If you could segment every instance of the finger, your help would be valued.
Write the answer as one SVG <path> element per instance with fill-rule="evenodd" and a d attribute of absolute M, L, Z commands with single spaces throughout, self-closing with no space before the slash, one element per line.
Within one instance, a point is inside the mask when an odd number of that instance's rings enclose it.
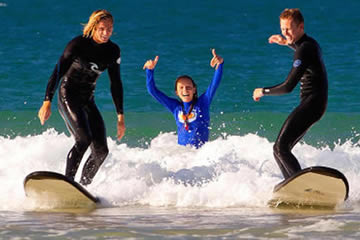
<path fill-rule="evenodd" d="M 44 121 L 42 116 L 42 112 L 40 110 L 38 113 L 38 117 L 40 121 L 41 125 L 43 125 Z"/>
<path fill-rule="evenodd" d="M 144 70 L 148 67 L 150 60 L 147 60 L 144 65 L 143 67 L 143 71 Z"/>
<path fill-rule="evenodd" d="M 44 122 L 48 120 L 50 118 L 51 112 L 47 112 L 44 118 Z"/>
<path fill-rule="evenodd" d="M 119 141 L 120 140 L 122 139 L 124 135 L 125 129 L 120 129 L 118 132 L 118 137 L 117 135 Z"/>
<path fill-rule="evenodd" d="M 256 96 L 255 90 L 252 97 L 254 101 L 259 101 L 260 98 Z"/>
<path fill-rule="evenodd" d="M 117 136 L 118 140 L 121 140 L 124 135 L 123 133 L 119 133 L 121 134 L 117 134 L 119 135 Z"/>
<path fill-rule="evenodd" d="M 157 55 L 154 60 L 152 62 L 152 67 L 155 68 L 155 66 L 156 66 L 159 59 L 159 58 Z"/>
<path fill-rule="evenodd" d="M 216 56 L 213 56 L 213 57 L 210 62 L 210 66 L 213 68 L 214 68 L 217 62 L 217 60 Z"/>
<path fill-rule="evenodd" d="M 123 122 L 122 123 L 118 122 L 117 127 L 117 136 L 118 140 L 121 140 L 125 133 L 126 128 Z"/>
<path fill-rule="evenodd" d="M 45 121 L 42 115 L 40 118 L 39 116 L 41 125 L 44 125 Z"/>
<path fill-rule="evenodd" d="M 271 36 L 270 36 L 268 40 L 270 44 L 271 43 L 275 43 L 275 42 L 277 38 L 273 35 Z"/>
<path fill-rule="evenodd" d="M 215 49 L 212 49 L 212 53 L 214 57 L 216 57 L 216 53 Z"/>
<path fill-rule="evenodd" d="M 212 58 L 210 62 L 210 66 L 213 68 L 214 68 L 216 63 L 215 62 L 215 58 Z"/>

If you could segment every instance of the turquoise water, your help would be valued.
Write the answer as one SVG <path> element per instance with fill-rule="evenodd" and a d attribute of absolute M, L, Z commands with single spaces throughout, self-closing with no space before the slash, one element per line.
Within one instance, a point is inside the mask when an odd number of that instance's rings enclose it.
<path fill-rule="evenodd" d="M 3 187 L 0 191 L 6 198 L 0 200 L 0 213 L 3 217 L 0 223 L 0 232 L 6 233 L 6 239 L 27 236 L 36 240 L 59 236 L 68 239 L 87 239 L 93 235 L 101 239 L 136 238 L 164 239 L 289 238 L 357 238 L 359 217 L 360 187 L 358 178 L 360 170 L 360 108 L 358 90 L 360 75 L 360 14 L 360 2 L 355 0 L 297 1 L 288 2 L 279 0 L 267 1 L 165 1 L 82 1 L 0 0 L 0 20 L 2 24 L 0 35 L 0 157 L 4 163 L 0 169 L 0 177 Z M 109 82 L 106 72 L 98 80 L 95 100 L 106 122 L 110 154 L 88 190 L 104 200 L 104 207 L 91 213 L 34 213 L 34 207 L 28 204 L 23 192 L 22 181 L 26 175 L 33 171 L 43 170 L 63 172 L 67 153 L 73 143 L 54 103 L 51 118 L 42 127 L 37 118 L 37 112 L 42 103 L 48 79 L 67 42 L 82 31 L 82 23 L 86 23 L 91 12 L 99 8 L 108 9 L 115 17 L 113 40 L 120 46 L 122 57 L 121 72 L 124 88 L 124 102 L 127 132 L 122 142 L 116 141 L 116 116 L 109 89 Z M 299 88 L 285 96 L 263 98 L 256 104 L 252 99 L 253 88 L 278 84 L 284 80 L 292 64 L 292 50 L 286 47 L 267 44 L 269 35 L 279 32 L 278 14 L 286 7 L 300 7 L 305 18 L 305 31 L 320 43 L 329 78 L 329 101 L 327 114 L 307 134 L 294 150 L 302 166 L 323 165 L 335 168 L 344 173 L 350 184 L 350 199 L 333 212 L 292 213 L 276 212 L 268 209 L 266 203 L 271 196 L 272 187 L 283 179 L 272 157 L 272 146 L 284 120 L 299 101 Z M 173 84 L 178 75 L 189 74 L 197 83 L 199 92 L 204 92 L 214 74 L 209 63 L 213 47 L 225 61 L 223 78 L 211 107 L 211 141 L 198 151 L 177 145 L 173 117 L 146 92 L 145 73 L 142 69 L 144 62 L 156 55 L 160 57 L 155 74 L 158 87 L 169 95 L 173 95 Z M 166 179 L 171 173 L 186 171 L 209 179 L 199 187 L 178 185 Z M 43 219 L 53 219 L 50 224 L 42 224 Z M 189 175 L 179 175 L 186 182 Z M 106 229 L 104 222 L 114 224 Z"/>
<path fill-rule="evenodd" d="M 173 96 L 173 83 L 176 76 L 183 74 L 192 75 L 199 87 L 199 92 L 205 91 L 214 71 L 208 66 L 211 55 L 210 48 L 216 48 L 218 54 L 225 58 L 225 66 L 223 79 L 211 108 L 213 119 L 222 114 L 226 115 L 229 119 L 238 118 L 241 113 L 256 118 L 257 112 L 267 113 L 267 121 L 277 124 L 283 122 L 282 113 L 289 113 L 298 102 L 298 88 L 287 96 L 263 98 L 258 104 L 251 99 L 253 88 L 273 85 L 284 80 L 291 66 L 292 52 L 289 48 L 268 44 L 267 39 L 271 34 L 279 32 L 278 15 L 285 6 L 281 1 L 244 2 L 226 1 L 203 1 L 174 3 L 167 1 L 159 1 L 155 4 L 146 1 L 134 2 L 123 1 L 98 3 L 97 1 L 77 2 L 65 1 L 57 4 L 43 1 L 21 1 L 2 2 L 0 9 L 0 18 L 7 31 L 1 31 L 0 57 L 2 61 L 0 72 L 1 83 L 0 108 L 2 119 L 0 134 L 14 136 L 41 132 L 44 128 L 34 123 L 30 128 L 24 123 L 33 122 L 44 96 L 46 84 L 54 66 L 68 41 L 76 35 L 81 33 L 81 23 L 85 23 L 93 9 L 102 8 L 109 9 L 115 15 L 115 30 L 112 39 L 122 48 L 122 61 L 121 70 L 125 93 L 125 111 L 127 116 L 143 114 L 144 119 L 156 119 L 153 114 L 161 113 L 158 121 L 163 121 L 159 128 L 174 130 L 173 121 L 165 121 L 166 110 L 147 93 L 145 86 L 145 74 L 142 69 L 143 62 L 157 55 L 161 56 L 156 71 L 156 80 L 160 89 Z M 358 1 L 347 1 L 339 7 L 338 1 L 314 1 L 310 4 L 300 1 L 292 1 L 289 7 L 299 7 L 303 12 L 306 22 L 305 29 L 307 33 L 317 39 L 321 45 L 329 77 L 329 100 L 328 111 L 333 117 L 324 116 L 324 121 L 330 122 L 333 128 L 343 128 L 342 115 L 352 114 L 354 120 L 345 123 L 358 131 L 360 125 L 356 119 L 360 111 L 360 106 L 356 87 L 359 80 L 360 55 L 359 44 L 360 34 L 356 22 L 360 22 L 357 12 L 360 5 Z M 105 116 L 109 131 L 113 137 L 114 108 L 109 92 L 109 82 L 106 72 L 98 81 L 96 93 L 96 102 Z M 45 128 L 53 125 L 61 131 L 65 131 L 61 121 L 57 122 L 57 104 L 53 104 L 53 116 Z M 252 131 L 253 127 L 248 128 L 246 122 L 238 121 L 243 134 Z M 134 133 L 145 137 L 151 137 L 145 134 L 155 127 L 150 120 L 148 131 Z M 235 129 L 223 129 L 228 134 L 239 134 Z M 131 135 L 136 129 L 127 132 L 132 143 L 137 140 Z M 334 131 L 341 138 L 351 136 L 342 132 Z M 19 127 L 14 130 L 12 121 L 16 121 Z M 223 123 L 214 121 L 214 128 Z M 129 127 L 139 127 L 132 125 L 132 121 L 127 121 Z"/>

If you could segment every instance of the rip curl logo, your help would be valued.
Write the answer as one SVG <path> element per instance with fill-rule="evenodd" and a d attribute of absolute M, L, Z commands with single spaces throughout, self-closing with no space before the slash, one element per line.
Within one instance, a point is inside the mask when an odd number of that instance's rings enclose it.
<path fill-rule="evenodd" d="M 116 63 L 120 65 L 121 61 L 121 60 L 120 56 L 116 61 Z"/>
<path fill-rule="evenodd" d="M 90 62 L 91 67 L 90 68 L 91 70 L 100 75 L 102 72 L 101 70 L 100 72 L 98 65 L 96 63 Z"/>
<path fill-rule="evenodd" d="M 300 66 L 302 62 L 300 61 L 302 60 L 298 59 L 294 61 L 293 66 L 294 67 L 296 68 Z"/>

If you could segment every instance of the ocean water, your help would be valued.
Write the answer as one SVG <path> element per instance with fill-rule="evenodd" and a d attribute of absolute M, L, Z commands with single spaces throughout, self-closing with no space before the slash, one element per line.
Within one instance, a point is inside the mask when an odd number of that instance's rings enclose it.
<path fill-rule="evenodd" d="M 360 227 L 360 186 L 359 182 L 360 162 L 360 100 L 357 92 L 360 76 L 360 43 L 359 16 L 360 2 L 353 0 L 339 2 L 334 0 L 294 1 L 290 3 L 278 0 L 268 1 L 158 1 L 50 1 L 0 0 L 0 20 L 2 24 L 0 35 L 0 167 L 1 192 L 0 205 L 0 239 L 233 239 L 237 238 L 254 239 L 308 238 L 313 239 L 358 239 Z M 124 103 L 127 132 L 121 141 L 116 140 L 116 116 L 109 89 L 109 80 L 105 72 L 98 81 L 96 91 L 96 102 L 105 120 L 110 153 L 88 190 L 102 199 L 101 208 L 87 212 L 53 212 L 45 206 L 35 205 L 27 201 L 23 188 L 23 180 L 28 173 L 41 170 L 64 173 L 66 156 L 73 143 L 54 102 L 50 119 L 42 127 L 37 118 L 37 112 L 42 103 L 48 79 L 67 42 L 80 33 L 92 11 L 101 8 L 108 9 L 115 17 L 113 41 L 120 46 L 122 55 L 121 74 L 124 86 Z M 298 87 L 289 95 L 274 97 L 264 97 L 256 104 L 251 97 L 254 88 L 278 84 L 284 80 L 292 64 L 292 50 L 286 47 L 267 44 L 269 35 L 280 32 L 278 17 L 283 8 L 300 7 L 305 18 L 305 31 L 320 43 L 328 73 L 329 85 L 329 100 L 327 112 L 294 149 L 302 167 L 322 165 L 335 168 L 344 173 L 350 184 L 349 199 L 332 211 L 269 209 L 266 202 L 271 198 L 273 186 L 283 179 L 272 155 L 272 147 L 283 122 L 299 100 Z M 173 97 L 173 85 L 177 75 L 188 74 L 197 82 L 199 92 L 204 92 L 214 74 L 209 63 L 213 47 L 225 61 L 223 78 L 211 107 L 211 140 L 199 150 L 176 145 L 175 125 L 172 116 L 146 92 L 145 73 L 142 68 L 145 61 L 159 54 L 155 77 L 158 87 Z"/>

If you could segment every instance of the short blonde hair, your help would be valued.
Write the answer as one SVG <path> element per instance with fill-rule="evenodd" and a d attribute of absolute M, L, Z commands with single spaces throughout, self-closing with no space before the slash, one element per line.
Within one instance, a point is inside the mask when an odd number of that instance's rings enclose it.
<path fill-rule="evenodd" d="M 97 25 L 100 21 L 106 19 L 110 19 L 113 24 L 113 17 L 109 11 L 102 9 L 101 10 L 97 10 L 95 11 L 90 15 L 88 23 L 84 25 L 83 34 L 84 37 L 93 37 L 94 32 Z"/>
<path fill-rule="evenodd" d="M 289 9 L 287 8 L 283 10 L 279 17 L 281 19 L 279 20 L 284 19 L 290 19 L 294 21 L 297 25 L 301 23 L 304 23 L 304 19 L 302 13 L 301 15 L 300 9 L 296 8 Z"/>

